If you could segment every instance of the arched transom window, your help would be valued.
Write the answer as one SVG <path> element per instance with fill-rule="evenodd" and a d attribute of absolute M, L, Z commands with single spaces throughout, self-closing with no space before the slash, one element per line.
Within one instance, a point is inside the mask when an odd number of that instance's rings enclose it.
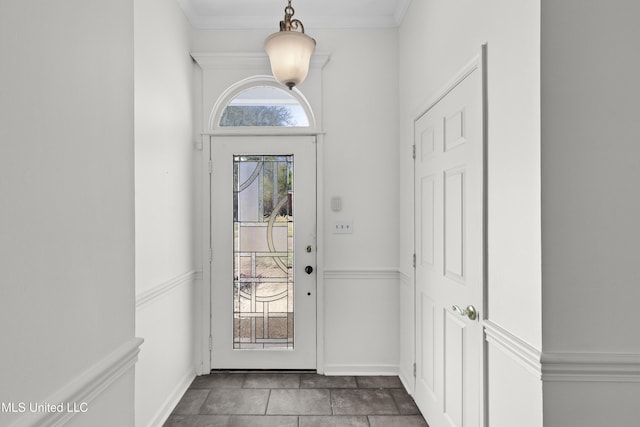
<path fill-rule="evenodd" d="M 305 112 L 299 101 L 282 89 L 269 86 L 260 86 L 245 90 L 232 99 L 225 108 L 220 119 L 219 125 L 223 127 L 246 126 L 272 126 L 295 127 L 309 127 L 309 121 Z"/>
<path fill-rule="evenodd" d="M 210 125 L 212 129 L 225 130 L 236 128 L 311 128 L 315 128 L 314 118 L 309 104 L 302 94 L 295 88 L 291 90 L 283 87 L 270 76 L 255 76 L 239 82 L 229 88 L 221 95 L 213 109 Z"/>

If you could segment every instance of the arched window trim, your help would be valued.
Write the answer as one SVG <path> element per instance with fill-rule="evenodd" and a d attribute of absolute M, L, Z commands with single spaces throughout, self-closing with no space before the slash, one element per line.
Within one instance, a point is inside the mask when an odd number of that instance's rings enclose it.
<path fill-rule="evenodd" d="M 295 86 L 291 91 L 285 88 L 271 76 L 263 75 L 255 75 L 237 82 L 229 87 L 219 96 L 214 105 L 209 120 L 209 128 L 214 133 L 228 134 L 232 133 L 253 134 L 285 133 L 290 134 L 307 134 L 317 132 L 316 118 L 308 101 L 302 93 Z M 224 127 L 220 126 L 220 119 L 226 107 L 239 95 L 246 90 L 257 87 L 266 87 L 264 86 L 285 90 L 298 101 L 308 118 L 309 126 L 297 127 L 248 126 L 232 127 Z"/>

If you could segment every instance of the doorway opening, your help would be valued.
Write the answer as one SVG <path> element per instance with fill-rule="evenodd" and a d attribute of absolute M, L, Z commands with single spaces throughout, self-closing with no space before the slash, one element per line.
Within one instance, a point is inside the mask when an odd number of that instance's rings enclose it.
<path fill-rule="evenodd" d="M 318 369 L 318 293 L 318 233 L 317 146 L 322 137 L 315 132 L 316 122 L 308 102 L 298 90 L 286 91 L 271 77 L 256 76 L 237 83 L 225 91 L 217 101 L 210 117 L 211 133 L 206 136 L 203 146 L 206 165 L 204 181 L 205 196 L 204 229 L 207 236 L 204 249 L 210 252 L 209 268 L 205 267 L 203 277 L 203 295 L 207 300 L 202 323 L 208 345 L 203 348 L 203 371 L 222 369 Z"/>

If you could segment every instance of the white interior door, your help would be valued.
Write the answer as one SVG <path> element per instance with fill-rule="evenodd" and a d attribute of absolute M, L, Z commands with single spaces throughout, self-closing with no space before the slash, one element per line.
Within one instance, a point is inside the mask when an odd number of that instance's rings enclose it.
<path fill-rule="evenodd" d="M 308 136 L 273 137 L 212 137 L 211 142 L 211 245 L 212 249 L 211 290 L 211 333 L 212 337 L 211 368 L 216 369 L 316 369 L 316 138 Z"/>
<path fill-rule="evenodd" d="M 482 87 L 481 70 L 477 66 L 416 121 L 414 132 L 416 151 L 415 167 L 416 271 L 416 401 L 431 427 L 450 426 L 482 426 L 482 409 L 483 341 L 480 311 L 483 307 L 484 260 L 483 255 L 483 223 L 484 201 Z"/>

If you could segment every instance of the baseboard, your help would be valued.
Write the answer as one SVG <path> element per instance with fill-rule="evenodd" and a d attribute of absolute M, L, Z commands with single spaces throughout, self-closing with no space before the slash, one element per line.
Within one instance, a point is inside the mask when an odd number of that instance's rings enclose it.
<path fill-rule="evenodd" d="M 635 382 L 640 383 L 640 354 L 618 353 L 542 353 L 542 381 L 585 382 Z"/>
<path fill-rule="evenodd" d="M 407 365 L 401 363 L 399 369 L 399 377 L 409 395 L 413 395 L 415 383 L 415 379 L 411 370 L 407 372 L 403 367 Z M 401 288 L 405 290 L 401 292 L 401 305 L 402 303 L 402 292 L 409 293 L 411 297 L 412 305 L 413 307 L 414 285 L 413 277 L 403 272 L 399 273 Z M 409 314 L 403 314 L 409 317 L 408 322 L 413 330 L 415 322 L 413 309 Z M 414 357 L 415 355 L 413 349 L 413 341 L 410 342 L 411 349 L 410 354 Z M 401 335 L 401 347 L 403 342 Z M 402 326 L 402 317 L 401 319 L 401 328 Z M 402 312 L 400 316 L 403 316 Z M 410 363 L 409 367 L 411 367 Z"/>
<path fill-rule="evenodd" d="M 541 352 L 537 349 L 525 341 L 490 320 L 485 320 L 483 324 L 487 342 L 493 345 L 507 355 L 524 367 L 538 378 L 542 377 L 541 356 Z"/>
<path fill-rule="evenodd" d="M 136 295 L 136 310 L 140 309 L 153 303 L 166 295 L 175 289 L 182 285 L 188 284 L 194 281 L 197 277 L 197 273 L 195 270 L 191 270 L 155 286 L 148 290 Z"/>
<path fill-rule="evenodd" d="M 412 374 L 412 373 L 406 371 L 400 367 L 398 376 L 408 394 L 413 396 L 414 392 L 414 387 L 415 379 Z"/>
<path fill-rule="evenodd" d="M 66 385 L 51 395 L 41 400 L 53 405 L 64 404 L 78 404 L 85 403 L 90 407 L 91 403 L 112 384 L 135 365 L 143 338 L 134 338 L 119 347 L 97 363 L 82 373 Z M 13 423 L 10 427 L 45 427 L 62 426 L 74 416 L 75 412 L 52 412 L 44 411 L 26 414 L 20 419 Z"/>
<path fill-rule="evenodd" d="M 191 368 L 177 385 L 174 390 L 169 396 L 148 425 L 148 427 L 155 427 L 163 425 L 169 417 L 171 413 L 187 390 L 192 382 L 196 375 L 194 368 Z"/>
<path fill-rule="evenodd" d="M 324 375 L 331 376 L 342 376 L 346 375 L 357 376 L 395 376 L 399 374 L 399 369 L 398 365 L 367 365 L 345 364 L 324 364 Z"/>

